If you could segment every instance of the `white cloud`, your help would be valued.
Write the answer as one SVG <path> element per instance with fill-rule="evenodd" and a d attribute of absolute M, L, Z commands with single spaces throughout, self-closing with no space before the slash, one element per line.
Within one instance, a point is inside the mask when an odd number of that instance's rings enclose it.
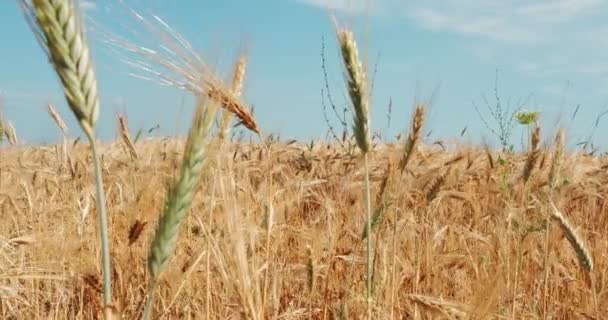
<path fill-rule="evenodd" d="M 511 43 L 535 43 L 548 40 L 559 36 L 558 30 L 568 28 L 568 24 L 608 11 L 608 2 L 601 0 L 512 0 L 508 1 L 468 0 L 447 0 L 437 1 L 415 0 L 294 0 L 300 3 L 331 10 L 355 15 L 369 13 L 398 16 L 412 20 L 421 28 L 437 32 L 446 32 L 464 36 Z"/>
<path fill-rule="evenodd" d="M 337 11 L 353 15 L 358 15 L 369 11 L 370 10 L 375 10 L 382 1 L 376 0 L 295 0 L 302 3 L 329 10 L 333 11 Z"/>
<path fill-rule="evenodd" d="M 537 21 L 554 22 L 563 22 L 584 15 L 601 6 L 603 1 L 601 0 L 563 0 L 553 1 L 545 0 L 522 4 L 524 5 L 516 8 L 515 13 L 523 17 L 528 17 L 532 19 L 537 19 Z"/>
<path fill-rule="evenodd" d="M 600 0 L 445 0 L 438 1 L 417 0 L 369 0 L 370 7 L 377 14 L 403 18 L 413 22 L 418 28 L 435 33 L 450 34 L 463 40 L 462 45 L 468 47 L 473 55 L 486 59 L 499 59 L 510 62 L 518 71 L 537 76 L 550 76 L 570 73 L 584 76 L 608 74 L 608 14 L 608 1 Z M 360 14 L 366 12 L 367 0 L 295 0 L 313 6 L 329 8 L 353 14 Z"/>
<path fill-rule="evenodd" d="M 403 11 L 406 16 L 414 20 L 419 26 L 431 30 L 448 32 L 464 36 L 473 37 L 502 42 L 528 44 L 549 41 L 560 36 L 559 31 L 566 29 L 572 24 L 596 13 L 603 8 L 608 9 L 606 2 L 599 0 L 524 0 L 502 1 L 470 0 L 446 0 L 442 2 L 435 2 L 405 1 L 410 4 L 403 7 Z"/>
<path fill-rule="evenodd" d="M 542 37 L 538 34 L 536 30 L 527 28 L 521 25 L 511 23 L 503 17 L 494 15 L 486 15 L 471 13 L 454 14 L 454 10 L 448 10 L 421 6 L 413 8 L 409 15 L 418 25 L 429 30 L 446 32 L 463 35 L 492 39 L 492 40 L 508 42 L 534 42 L 541 41 Z"/>

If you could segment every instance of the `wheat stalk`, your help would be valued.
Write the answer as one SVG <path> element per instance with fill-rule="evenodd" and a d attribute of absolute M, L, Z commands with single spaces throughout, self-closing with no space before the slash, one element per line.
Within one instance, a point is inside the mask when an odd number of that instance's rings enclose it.
<path fill-rule="evenodd" d="M 247 62 L 245 55 L 241 55 L 237 60 L 233 74 L 232 83 L 232 93 L 235 98 L 239 98 L 242 93 L 242 89 L 246 70 Z M 228 136 L 230 129 L 230 123 L 233 116 L 231 112 L 227 110 L 224 110 L 221 117 L 219 129 L 219 138 L 224 139 Z"/>
<path fill-rule="evenodd" d="M 84 25 L 78 9 L 78 3 L 74 0 L 18 0 L 23 13 L 39 43 L 51 61 L 64 89 L 64 94 L 69 106 L 89 140 L 94 163 L 96 182 L 97 201 L 102 252 L 102 261 L 104 292 L 104 316 L 107 320 L 112 317 L 112 311 L 110 257 L 108 234 L 108 226 L 100 162 L 94 136 L 94 129 L 99 113 L 99 103 L 97 81 L 85 34 Z"/>
<path fill-rule="evenodd" d="M 307 272 L 307 285 L 309 292 L 309 297 L 308 295 L 309 303 L 308 307 L 309 311 L 309 319 L 313 319 L 313 314 L 312 310 L 313 300 L 312 301 L 314 291 L 315 283 L 315 261 L 312 247 L 309 245 L 306 246 L 307 258 L 306 270 Z"/>
<path fill-rule="evenodd" d="M 354 111 L 354 121 L 353 130 L 357 144 L 363 154 L 368 153 L 370 144 L 369 131 L 369 101 L 367 91 L 367 83 L 366 74 L 359 59 L 357 45 L 352 31 L 347 29 L 338 29 L 337 34 L 346 73 L 347 88 L 352 104 Z"/>
<path fill-rule="evenodd" d="M 199 98 L 198 104 L 186 145 L 181 170 L 179 177 L 168 194 L 163 213 L 158 224 L 148 260 L 148 268 L 152 276 L 152 280 L 145 309 L 145 320 L 151 317 L 154 293 L 158 280 L 167 260 L 174 252 L 180 227 L 191 204 L 202 171 L 205 166 L 208 156 L 209 134 L 216 111 L 215 103 L 208 104 L 205 99 Z"/>
<path fill-rule="evenodd" d="M 369 163 L 368 156 L 370 148 L 369 125 L 369 96 L 367 92 L 367 77 L 360 61 L 356 42 L 352 31 L 345 28 L 341 28 L 337 30 L 337 37 L 345 69 L 346 86 L 349 94 L 354 111 L 353 126 L 353 130 L 357 144 L 363 155 L 364 159 L 364 180 L 367 217 L 366 226 L 367 233 L 366 242 L 366 284 L 367 314 L 369 320 L 372 316 L 372 274 L 371 270 L 372 242 L 371 230 L 372 216 L 369 174 Z"/>
<path fill-rule="evenodd" d="M 550 193 L 553 193 L 557 187 L 558 183 L 560 170 L 563 159 L 564 147 L 564 142 L 565 138 L 563 129 L 560 129 L 555 138 L 555 149 L 551 163 L 548 181 Z M 543 295 L 542 299 L 544 307 L 545 314 L 548 314 L 548 306 L 549 274 L 550 268 L 549 270 L 550 234 L 550 217 L 547 217 L 547 227 L 545 231 L 545 247 L 544 268 Z"/>

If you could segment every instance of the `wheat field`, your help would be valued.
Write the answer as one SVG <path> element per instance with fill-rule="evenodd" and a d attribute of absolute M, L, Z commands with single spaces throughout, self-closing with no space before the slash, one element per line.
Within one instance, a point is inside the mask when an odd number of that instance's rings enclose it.
<path fill-rule="evenodd" d="M 374 230 L 373 313 L 376 319 L 511 319 L 513 315 L 518 319 L 593 319 L 607 311 L 606 284 L 608 158 L 566 153 L 552 198 L 583 239 L 593 259 L 593 269 L 588 275 L 558 223 L 545 224 L 551 209 L 544 200 L 548 195 L 551 153 L 544 149 L 525 187 L 521 176 L 526 164 L 527 155 L 501 155 L 461 145 L 445 152 L 438 146 L 422 146 L 403 175 L 396 168 L 403 147 L 399 144 L 373 144 L 370 179 L 374 210 L 382 213 Z M 359 157 L 349 156 L 333 144 L 268 141 L 264 144 L 243 142 L 215 148 L 211 169 L 203 176 L 174 253 L 161 279 L 155 311 L 165 319 L 242 319 L 357 319 L 365 314 L 364 220 Z M 1 313 L 3 319 L 92 319 L 101 316 L 99 253 L 95 216 L 89 154 L 85 145 L 68 141 L 65 154 L 62 145 L 45 147 L 3 147 L 0 159 L 0 207 L 2 214 Z M 169 181 L 176 175 L 183 150 L 183 140 L 141 140 L 134 145 L 139 157 L 134 160 L 124 142 L 118 141 L 100 146 L 109 217 L 115 306 L 127 320 L 139 318 L 147 280 L 146 257 Z M 545 252 L 547 230 L 549 249 Z"/>
<path fill-rule="evenodd" d="M 60 114 L 51 103 L 46 107 L 63 138 L 54 145 L 38 146 L 21 144 L 14 125 L 0 116 L 0 136 L 6 135 L 8 143 L 0 146 L 0 309 L 1 319 L 508 319 L 601 319 L 608 311 L 607 281 L 608 223 L 608 157 L 568 148 L 564 131 L 558 128 L 556 136 L 545 135 L 536 112 L 493 110 L 502 131 L 511 131 L 516 120 L 528 130 L 528 141 L 519 152 L 505 147 L 502 151 L 451 141 L 428 142 L 423 136 L 429 102 L 416 102 L 407 132 L 391 143 L 372 133 L 370 68 L 361 62 L 355 33 L 333 19 L 352 118 L 348 124 L 344 113 L 342 139 L 330 125 L 331 139 L 315 141 L 282 140 L 262 128 L 242 94 L 249 57 L 239 54 L 228 86 L 186 39 L 157 16 L 145 17 L 132 10 L 131 15 L 161 41 L 156 50 L 111 34 L 102 34 L 107 44 L 118 47 L 134 55 L 124 59 L 137 76 L 189 92 L 196 102 L 187 137 L 146 138 L 141 130 L 132 138 L 126 114 L 118 115 L 118 133 L 115 141 L 101 141 L 96 135 L 98 115 L 107 111 L 99 100 L 96 74 L 77 0 L 17 0 L 26 19 L 62 85 L 66 101 L 85 138 L 72 138 Z M 232 128 L 249 130 L 250 140 L 230 138 Z M 327 90 L 327 68 L 322 60 Z M 495 133 L 504 145 L 506 136 Z"/>

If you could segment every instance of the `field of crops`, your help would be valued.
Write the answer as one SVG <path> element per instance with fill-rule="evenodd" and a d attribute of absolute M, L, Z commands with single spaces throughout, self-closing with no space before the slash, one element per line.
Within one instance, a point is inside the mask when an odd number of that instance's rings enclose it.
<path fill-rule="evenodd" d="M 608 158 L 593 151 L 569 149 L 563 129 L 541 127 L 538 112 L 501 109 L 500 100 L 490 114 L 498 123 L 501 150 L 448 141 L 426 141 L 424 131 L 430 102 L 415 102 L 408 128 L 395 142 L 385 142 L 370 129 L 371 90 L 368 66 L 361 62 L 354 32 L 335 21 L 335 40 L 341 59 L 349 117 L 343 114 L 341 135 L 330 125 L 327 141 L 282 140 L 262 128 L 242 95 L 248 57 L 239 55 L 227 84 L 183 37 L 157 16 L 147 17 L 129 11 L 160 42 L 158 49 L 149 48 L 115 35 L 103 33 L 105 43 L 132 55 L 123 59 L 137 76 L 189 92 L 195 101 L 187 137 L 147 138 L 142 130 L 132 137 L 126 115 L 119 115 L 116 141 L 100 141 L 97 136 L 99 113 L 106 112 L 99 98 L 97 78 L 77 0 L 22 0 L 21 9 L 62 85 L 65 100 L 83 135 L 74 139 L 58 111 L 49 103 L 48 112 L 62 138 L 55 146 L 22 145 L 14 125 L 0 115 L 0 315 L 2 319 L 542 319 L 603 319 L 608 310 L 608 205 Z M 518 121 L 529 134 L 520 151 L 507 147 L 508 134 Z M 245 138 L 234 139 L 235 128 L 239 129 Z M 327 92 L 334 114 L 340 115 Z M 322 59 L 327 89 L 327 70 Z"/>
<path fill-rule="evenodd" d="M 396 168 L 403 150 L 402 145 L 375 145 L 371 154 L 370 184 L 374 212 L 379 214 L 373 229 L 373 313 L 375 318 L 487 318 L 552 319 L 588 319 L 607 309 L 606 283 L 608 159 L 572 154 L 564 154 L 553 192 L 548 183 L 554 158 L 551 151 L 543 149 L 526 185 L 521 178 L 528 156 L 504 155 L 464 147 L 448 152 L 422 146 L 403 173 Z M 321 143 L 307 144 L 268 141 L 266 145 L 241 143 L 214 150 L 179 235 L 176 251 L 160 280 L 156 310 L 168 318 L 242 318 L 312 319 L 357 318 L 365 313 L 365 254 L 363 236 L 365 225 L 361 162 L 337 147 Z M 0 209 L 2 213 L 2 318 L 91 318 L 102 313 L 98 234 L 88 147 L 68 142 L 65 155 L 62 147 L 4 147 L 0 159 Z M 183 153 L 183 144 L 169 139 L 136 142 L 136 159 L 123 142 L 100 147 L 109 219 L 115 304 L 127 319 L 138 318 L 149 277 L 146 266 L 149 248 L 165 198 L 166 189 L 176 175 Z M 551 201 L 570 223 L 588 257 L 581 260 L 552 213 Z M 584 259 L 593 259 L 593 268 L 587 271 Z"/>

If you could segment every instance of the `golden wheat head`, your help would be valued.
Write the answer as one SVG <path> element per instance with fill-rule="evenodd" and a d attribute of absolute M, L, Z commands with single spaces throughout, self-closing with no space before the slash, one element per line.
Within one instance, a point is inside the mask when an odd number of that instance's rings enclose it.
<path fill-rule="evenodd" d="M 536 125 L 532 133 L 531 138 L 530 150 L 529 150 L 522 176 L 523 180 L 527 182 L 531 176 L 536 164 L 541 152 L 540 147 L 540 126 Z"/>
<path fill-rule="evenodd" d="M 154 15 L 152 21 L 130 8 L 131 15 L 140 23 L 154 36 L 158 37 L 160 48 L 152 48 L 139 45 L 119 36 L 114 35 L 108 31 L 104 31 L 107 42 L 116 49 L 125 53 L 128 58 L 122 60 L 138 72 L 130 74 L 141 79 L 155 81 L 165 86 L 170 85 L 180 89 L 188 91 L 196 95 L 204 95 L 211 99 L 238 118 L 240 123 L 250 130 L 259 134 L 260 130 L 251 109 L 243 102 L 238 99 L 240 92 L 240 85 L 237 89 L 238 93 L 227 87 L 207 64 L 200 53 L 195 51 L 187 39 L 159 17 Z M 244 76 L 244 65 L 241 70 L 237 70 L 236 77 Z M 128 57 L 134 55 L 143 58 L 144 60 L 135 59 Z"/>
<path fill-rule="evenodd" d="M 65 136 L 66 135 L 68 130 L 67 126 L 57 111 L 51 103 L 48 103 L 47 106 L 48 111 L 53 120 Z"/>
<path fill-rule="evenodd" d="M 555 149 L 553 157 L 550 168 L 549 177 L 549 185 L 551 189 L 555 189 L 557 187 L 559 176 L 564 150 L 564 143 L 565 137 L 563 129 L 560 129 L 557 134 L 555 140 Z"/>
<path fill-rule="evenodd" d="M 118 118 L 119 133 L 122 141 L 128 150 L 130 155 L 132 159 L 138 159 L 138 154 L 133 141 L 128 127 L 128 122 L 125 114 L 120 114 Z"/>
<path fill-rule="evenodd" d="M 242 93 L 242 89 L 246 70 L 247 62 L 245 55 L 241 55 L 237 60 L 233 74 L 232 83 L 232 93 L 235 98 L 239 98 Z M 232 119 L 233 114 L 228 110 L 223 110 L 219 130 L 219 135 L 220 139 L 224 139 L 227 137 L 230 130 L 230 123 Z"/>
<path fill-rule="evenodd" d="M 587 272 L 592 272 L 594 264 L 592 257 L 587 247 L 583 238 L 576 232 L 574 228 L 570 223 L 568 219 L 557 209 L 553 203 L 551 203 L 552 208 L 551 215 L 559 224 L 566 237 L 575 251 L 580 264 L 585 270 Z"/>
<path fill-rule="evenodd" d="M 410 132 L 407 138 L 404 148 L 404 152 L 400 161 L 399 166 L 401 172 L 403 172 L 416 149 L 417 144 L 420 139 L 421 134 L 425 116 L 425 108 L 423 104 L 419 104 L 416 108 L 412 120 Z"/>
<path fill-rule="evenodd" d="M 11 145 L 17 145 L 19 142 L 17 135 L 16 130 L 12 122 L 10 120 L 6 125 L 6 129 L 4 129 L 5 135 Z"/>

